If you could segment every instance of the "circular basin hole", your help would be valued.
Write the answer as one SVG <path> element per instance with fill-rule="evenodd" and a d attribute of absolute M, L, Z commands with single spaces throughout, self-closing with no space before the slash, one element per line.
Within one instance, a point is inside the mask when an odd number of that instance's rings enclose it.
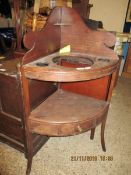
<path fill-rule="evenodd" d="M 57 64 L 59 64 L 63 66 L 70 67 L 86 67 L 84 66 L 88 67 L 93 65 L 94 64 L 93 60 L 92 60 L 89 58 L 85 57 L 71 56 L 57 56 L 59 57 L 54 57 L 52 61 Z"/>

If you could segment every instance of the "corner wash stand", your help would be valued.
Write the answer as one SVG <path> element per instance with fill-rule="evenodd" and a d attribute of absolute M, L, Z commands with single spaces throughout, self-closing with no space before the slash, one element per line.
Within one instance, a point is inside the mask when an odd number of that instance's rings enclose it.
<path fill-rule="evenodd" d="M 106 151 L 104 136 L 104 132 L 106 119 L 113 88 L 116 80 L 119 63 L 118 58 L 114 52 L 108 47 L 112 47 L 115 43 L 115 38 L 112 33 L 93 31 L 87 27 L 75 10 L 65 7 L 55 7 L 52 11 L 44 28 L 38 32 L 29 32 L 24 37 L 24 44 L 28 51 L 24 54 L 15 55 L 15 57 L 11 59 L 5 59 L 0 62 L 0 140 L 7 143 L 20 151 L 24 152 L 28 162 L 26 175 L 30 173 L 33 156 L 46 141 L 52 136 L 68 136 L 82 133 L 90 130 L 91 134 L 90 138 L 93 139 L 96 127 L 101 123 L 101 143 L 103 151 Z M 58 51 L 68 45 L 70 46 L 70 52 L 62 53 Z"/>

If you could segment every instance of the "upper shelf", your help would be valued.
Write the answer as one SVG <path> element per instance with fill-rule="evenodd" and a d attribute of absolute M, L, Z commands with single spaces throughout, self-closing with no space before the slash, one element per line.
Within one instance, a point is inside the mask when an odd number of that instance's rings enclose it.
<path fill-rule="evenodd" d="M 110 47 L 112 47 L 115 43 L 115 37 L 112 33 L 92 30 L 86 26 L 82 19 L 74 9 L 65 7 L 57 7 L 52 10 L 51 14 L 48 19 L 48 20 L 44 29 L 38 32 L 30 32 L 25 35 L 24 42 L 25 46 L 30 50 L 24 56 L 22 61 L 25 73 L 28 78 L 49 81 L 65 82 L 80 81 L 88 80 L 102 77 L 110 74 L 115 71 L 118 65 L 118 57 Z M 68 45 L 70 46 L 70 50 L 68 53 L 64 53 L 64 55 L 59 52 L 63 47 Z M 67 67 L 63 66 L 62 62 L 66 62 L 79 65 L 80 66 Z"/>
<path fill-rule="evenodd" d="M 49 55 L 24 65 L 23 69 L 24 67 L 25 76 L 31 79 L 35 79 L 47 81 L 66 82 L 81 81 L 99 78 L 110 74 L 115 70 L 117 66 L 117 62 L 115 60 L 111 60 L 107 58 L 97 57 L 92 57 L 87 54 L 73 53 L 68 54 L 64 55 L 60 55 L 59 53 L 55 53 L 50 55 Z M 67 67 L 63 66 L 63 62 L 64 63 L 72 65 L 71 67 Z"/>

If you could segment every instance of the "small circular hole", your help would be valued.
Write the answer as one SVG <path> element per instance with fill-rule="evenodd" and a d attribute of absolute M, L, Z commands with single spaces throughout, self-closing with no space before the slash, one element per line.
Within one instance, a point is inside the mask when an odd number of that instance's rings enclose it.
<path fill-rule="evenodd" d="M 105 62 L 110 62 L 110 60 L 105 58 L 99 58 L 98 61 Z"/>
<path fill-rule="evenodd" d="M 35 64 L 38 66 L 44 67 L 49 65 L 49 63 L 44 62 L 46 63 L 39 62 Z"/>

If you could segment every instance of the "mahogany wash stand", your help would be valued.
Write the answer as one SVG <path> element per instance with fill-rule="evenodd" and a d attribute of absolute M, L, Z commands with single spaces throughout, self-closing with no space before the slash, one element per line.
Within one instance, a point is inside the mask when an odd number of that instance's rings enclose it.
<path fill-rule="evenodd" d="M 14 140 L 17 138 L 17 142 L 19 142 L 19 132 L 15 138 L 16 131 L 11 124 L 11 121 L 18 117 L 20 121 L 15 124 L 21 125 L 21 134 L 24 141 L 23 145 L 25 145 L 23 149 L 28 160 L 26 175 L 30 173 L 33 156 L 44 142 L 51 136 L 68 136 L 82 133 L 91 130 L 91 134 L 90 138 L 93 139 L 96 127 L 101 123 L 101 143 L 103 151 L 106 151 L 104 135 L 105 124 L 109 107 L 109 105 L 117 74 L 119 63 L 118 58 L 114 52 L 108 47 L 112 47 L 115 43 L 115 38 L 111 33 L 94 31 L 88 28 L 84 23 L 79 15 L 73 9 L 65 7 L 57 7 L 53 9 L 44 28 L 44 29 L 38 32 L 30 32 L 25 35 L 24 40 L 24 45 L 29 51 L 24 54 L 24 56 L 19 59 L 13 59 L 12 62 L 4 61 L 1 67 L 9 71 L 0 72 L 1 79 L 6 82 L 5 77 L 13 84 L 15 80 L 16 85 L 12 92 L 17 94 L 17 104 L 11 104 L 13 105 L 20 105 L 18 109 L 21 109 L 21 115 L 19 115 L 19 110 L 16 117 L 12 113 L 7 115 L 7 111 L 4 111 L 4 96 L 6 96 L 6 102 L 11 100 L 5 95 L 1 93 L 1 107 L 0 118 L 4 117 L 3 121 L 10 120 L 10 123 L 7 124 L 13 132 Z M 70 53 L 60 54 L 58 50 L 70 44 L 71 49 Z M 13 64 L 13 69 L 9 64 Z M 14 72 L 14 67 L 18 67 Z M 19 89 L 20 97 L 17 93 Z M 5 123 L 3 129 L 7 128 L 6 127 Z M 0 124 L 0 131 L 2 127 Z"/>

